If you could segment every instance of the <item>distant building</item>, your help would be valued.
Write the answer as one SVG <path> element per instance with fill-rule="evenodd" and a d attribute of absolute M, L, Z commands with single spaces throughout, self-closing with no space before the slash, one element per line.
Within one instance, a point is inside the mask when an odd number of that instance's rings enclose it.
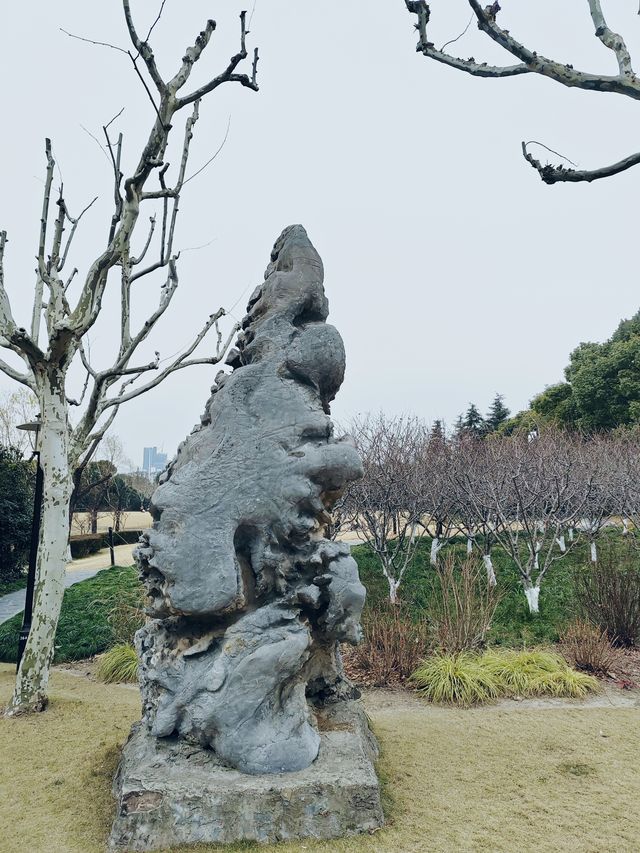
<path fill-rule="evenodd" d="M 168 459 L 167 454 L 159 452 L 157 447 L 145 447 L 143 453 L 143 464 L 142 471 L 150 478 L 161 472 L 166 467 Z"/>

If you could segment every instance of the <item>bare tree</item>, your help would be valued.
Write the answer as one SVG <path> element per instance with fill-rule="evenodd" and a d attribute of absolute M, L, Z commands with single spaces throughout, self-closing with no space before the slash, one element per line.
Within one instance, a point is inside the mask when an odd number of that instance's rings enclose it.
<path fill-rule="evenodd" d="M 494 532 L 495 537 L 517 566 L 530 612 L 539 613 L 539 595 L 542 582 L 553 563 L 564 555 L 557 547 L 557 538 L 571 516 L 582 512 L 580 484 L 576 475 L 576 456 L 574 444 L 570 437 L 559 431 L 548 429 L 535 438 L 522 435 L 487 440 L 492 454 L 492 464 L 486 469 L 490 478 L 487 486 L 499 523 Z"/>
<path fill-rule="evenodd" d="M 605 435 L 595 435 L 585 439 L 577 436 L 575 443 L 577 454 L 576 474 L 579 487 L 577 498 L 579 510 L 573 513 L 572 525 L 582 533 L 589 544 L 591 562 L 596 563 L 598 559 L 597 542 L 604 528 L 611 525 L 615 505 L 619 504 L 615 494 L 618 482 L 615 472 L 615 451 L 616 439 Z"/>
<path fill-rule="evenodd" d="M 431 537 L 430 564 L 436 567 L 439 553 L 457 531 L 458 523 L 458 512 L 457 497 L 453 488 L 450 476 L 452 464 L 452 444 L 437 433 L 428 436 L 423 432 L 424 437 L 422 442 L 418 459 L 421 499 L 424 514 L 421 519 L 421 524 L 427 535 Z"/>
<path fill-rule="evenodd" d="M 398 590 L 414 555 L 419 539 L 417 532 L 424 511 L 422 481 L 418 461 L 424 436 L 424 427 L 416 419 L 391 419 L 381 415 L 354 421 L 349 429 L 363 460 L 364 477 L 349 488 L 348 497 L 351 513 L 357 519 L 355 523 L 378 560 L 388 584 L 390 602 L 398 602 Z"/>
<path fill-rule="evenodd" d="M 217 325 L 225 313 L 222 308 L 211 314 L 190 345 L 162 367 L 159 354 L 149 363 L 138 363 L 136 355 L 170 305 L 178 286 L 178 251 L 174 242 L 181 193 L 186 182 L 190 146 L 203 98 L 227 82 L 256 90 L 257 49 L 247 74 L 237 70 L 247 57 L 245 12 L 240 15 L 239 49 L 218 75 L 190 91 L 185 90 L 193 69 L 205 52 L 217 24 L 211 19 L 186 50 L 174 76 L 166 81 L 160 73 L 148 36 L 141 38 L 134 23 L 129 0 L 121 0 L 132 51 L 112 45 L 129 61 L 150 99 L 151 129 L 134 171 L 126 178 L 122 173 L 123 136 L 111 139 L 111 120 L 103 128 L 107 151 L 113 168 L 114 206 L 105 244 L 82 277 L 76 268 L 67 273 L 73 243 L 86 208 L 78 216 L 70 213 L 62 185 L 57 192 L 55 216 L 50 212 L 55 164 L 50 140 L 45 141 L 46 171 L 38 249 L 33 317 L 29 331 L 15 322 L 5 284 L 3 262 L 8 234 L 0 230 L 0 346 L 18 355 L 23 364 L 19 369 L 0 359 L 0 370 L 35 393 L 41 413 L 40 455 L 45 478 L 33 624 L 22 660 L 9 713 L 43 709 L 47 702 L 47 684 L 62 596 L 69 525 L 69 508 L 75 472 L 87 463 L 122 405 L 157 386 L 172 373 L 197 364 L 213 364 L 222 359 L 235 330 L 225 340 Z M 85 337 L 99 317 L 105 292 L 116 271 L 119 279 L 120 303 L 120 339 L 114 362 L 105 369 L 97 369 L 90 357 Z M 131 296 L 134 283 L 158 270 L 164 270 L 165 280 L 160 289 L 157 307 L 137 330 L 132 327 Z M 171 131 L 181 111 L 188 111 L 175 177 L 170 180 L 167 156 Z M 77 357 L 87 373 L 81 395 L 76 400 L 68 393 L 68 372 Z M 218 334 L 212 355 L 196 356 L 194 351 L 213 327 Z M 141 211 L 159 210 L 150 216 L 148 231 L 134 248 Z M 80 412 L 73 427 L 70 412 L 73 406 Z M 41 323 L 44 319 L 46 341 L 40 339 Z"/>
<path fill-rule="evenodd" d="M 501 7 L 498 1 L 484 6 L 476 0 L 466 0 L 471 11 L 471 22 L 475 21 L 478 29 L 516 60 L 497 66 L 471 58 L 463 59 L 445 51 L 447 45 L 458 41 L 459 37 L 452 39 L 440 49 L 429 39 L 428 28 L 431 18 L 431 5 L 423 0 L 404 0 L 408 11 L 416 15 L 419 40 L 416 49 L 426 57 L 476 77 L 499 79 L 529 74 L 541 75 L 562 85 L 590 91 L 619 94 L 634 99 L 640 99 L 640 80 L 634 72 L 631 55 L 623 37 L 609 28 L 603 12 L 601 0 L 586 0 L 584 12 L 590 14 L 596 38 L 610 51 L 617 66 L 617 73 L 609 75 L 596 74 L 578 69 L 568 62 L 551 59 L 520 42 L 509 30 L 497 23 Z M 522 141 L 522 152 L 527 162 L 536 169 L 545 183 L 568 182 L 589 182 L 618 174 L 640 163 L 640 152 L 632 154 L 618 162 L 591 170 L 581 170 L 560 165 L 543 164 L 527 150 L 532 143 Z"/>
<path fill-rule="evenodd" d="M 0 392 L 0 445 L 7 447 L 12 447 L 23 453 L 29 449 L 29 438 L 27 432 L 16 428 L 21 424 L 33 421 L 37 412 L 34 394 L 24 386 L 12 391 Z"/>
<path fill-rule="evenodd" d="M 496 586 L 497 582 L 492 557 L 492 551 L 497 542 L 497 533 L 504 517 L 493 496 L 502 494 L 505 498 L 510 492 L 510 484 L 504 483 L 505 467 L 498 464 L 500 456 L 494 453 L 495 442 L 499 439 L 483 440 L 463 435 L 455 441 L 452 464 L 449 470 L 449 475 L 456 498 L 459 529 L 467 538 L 467 554 L 471 553 L 474 545 L 481 552 L 489 586 Z"/>

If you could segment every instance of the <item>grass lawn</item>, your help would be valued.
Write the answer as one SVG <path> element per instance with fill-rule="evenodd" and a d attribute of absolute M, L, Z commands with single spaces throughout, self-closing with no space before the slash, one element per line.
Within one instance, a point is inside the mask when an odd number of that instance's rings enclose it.
<path fill-rule="evenodd" d="M 93 577 L 65 589 L 62 609 L 56 636 L 55 662 L 83 659 L 104 651 L 114 643 L 114 631 L 107 618 L 110 611 L 117 602 L 136 603 L 140 586 L 135 567 L 113 567 L 99 572 Z M 22 622 L 22 612 L 0 625 L 0 661 L 13 662 L 17 659 L 17 649 L 19 633 Z"/>
<path fill-rule="evenodd" d="M 380 765 L 390 806 L 388 826 L 375 835 L 328 842 L 307 841 L 276 846 L 277 851 L 328 851 L 394 853 L 489 851 L 496 853 L 562 851 L 636 853 L 640 836 L 640 776 L 640 713 L 634 708 L 592 708 L 534 709 L 516 705 L 463 711 L 424 705 L 413 697 L 384 702 L 386 693 L 369 696 L 369 711 L 384 752 Z M 0 720 L 2 759 L 0 766 L 0 851 L 28 850 L 32 853 L 103 853 L 112 815 L 111 783 L 120 747 L 139 712 L 139 696 L 136 690 L 93 683 L 87 679 L 57 671 L 53 673 L 50 709 L 43 715 Z M 0 665 L 0 704 L 9 700 L 14 674 L 9 665 Z M 237 847 L 200 846 L 189 851 L 265 850 L 264 846 L 244 845 Z"/>
<path fill-rule="evenodd" d="M 488 643 L 516 648 L 557 642 L 564 627 L 579 614 L 573 591 L 572 572 L 589 565 L 588 546 L 582 542 L 576 544 L 564 557 L 553 564 L 542 582 L 540 597 L 540 613 L 536 615 L 529 614 L 521 582 L 515 565 L 509 556 L 499 547 L 495 547 L 492 556 L 499 589 L 503 596 L 498 606 L 488 638 Z M 425 538 L 419 543 L 416 554 L 403 579 L 399 592 L 400 599 L 407 604 L 416 618 L 423 616 L 431 591 L 430 583 L 435 571 L 429 561 L 431 539 Z M 361 579 L 367 590 L 367 606 L 374 606 L 388 599 L 388 586 L 375 556 L 367 545 L 353 547 L 353 554 L 357 561 Z M 600 549 L 621 544 L 622 537 L 615 530 L 602 534 Z M 466 542 L 459 540 L 447 548 L 454 548 L 461 560 L 465 558 Z"/>

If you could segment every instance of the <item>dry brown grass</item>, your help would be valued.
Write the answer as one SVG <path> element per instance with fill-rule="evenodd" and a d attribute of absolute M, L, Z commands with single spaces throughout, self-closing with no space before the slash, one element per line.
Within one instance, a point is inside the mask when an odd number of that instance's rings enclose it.
<path fill-rule="evenodd" d="M 416 853 L 427 850 L 437 853 L 514 853 L 558 851 L 636 853 L 640 831 L 638 766 L 640 762 L 640 721 L 637 709 L 617 708 L 512 709 L 490 708 L 465 711 L 424 706 L 412 695 L 390 703 L 374 700 L 369 706 L 384 752 L 380 767 L 393 803 L 389 825 L 375 835 L 328 842 L 307 841 L 276 846 L 278 853 L 313 851 L 345 853 Z M 0 850 L 4 853 L 26 850 L 32 853 L 102 853 L 111 817 L 110 783 L 119 748 L 139 710 L 138 692 L 123 687 L 103 686 L 67 673 L 54 673 L 51 709 L 40 717 L 0 721 L 2 752 L 0 768 Z M 8 698 L 13 678 L 10 666 L 0 666 L 0 701 Z M 192 853 L 244 850 L 264 851 L 264 847 L 246 845 L 224 849 L 216 846 L 190 848 Z"/>

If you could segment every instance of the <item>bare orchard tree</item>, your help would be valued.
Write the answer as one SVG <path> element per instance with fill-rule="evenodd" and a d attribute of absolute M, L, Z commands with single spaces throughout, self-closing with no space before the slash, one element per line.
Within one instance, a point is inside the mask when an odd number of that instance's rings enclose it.
<path fill-rule="evenodd" d="M 497 582 L 492 557 L 493 550 L 498 540 L 497 534 L 504 516 L 493 496 L 502 494 L 506 498 L 511 492 L 511 483 L 499 480 L 507 475 L 507 467 L 499 465 L 500 455 L 494 452 L 494 442 L 500 440 L 482 439 L 463 435 L 455 441 L 452 463 L 449 473 L 452 488 L 456 496 L 457 514 L 459 529 L 467 538 L 467 553 L 471 554 L 474 546 L 481 552 L 489 586 L 496 586 Z"/>
<path fill-rule="evenodd" d="M 590 91 L 619 94 L 634 99 L 640 99 L 640 80 L 634 72 L 631 55 L 622 35 L 611 30 L 604 16 L 601 0 L 585 0 L 584 13 L 590 15 L 593 24 L 595 37 L 610 51 L 617 68 L 617 73 L 608 75 L 597 74 L 581 70 L 566 61 L 557 61 L 541 54 L 532 46 L 527 46 L 516 38 L 509 29 L 498 23 L 501 6 L 498 1 L 483 5 L 475 0 L 467 0 L 471 13 L 471 24 L 474 20 L 479 30 L 508 53 L 512 60 L 502 66 L 491 65 L 473 58 L 461 58 L 445 51 L 445 45 L 439 50 L 429 37 L 428 31 L 431 20 L 431 4 L 421 0 L 405 0 L 406 8 L 417 17 L 416 28 L 420 37 L 416 49 L 426 57 L 476 77 L 499 79 L 530 74 L 541 75 L 562 85 Z M 589 182 L 614 175 L 640 164 L 640 153 L 634 153 L 618 162 L 590 170 L 581 170 L 540 163 L 527 149 L 532 144 L 522 141 L 522 150 L 526 161 L 536 169 L 545 183 L 568 182 Z M 448 44 L 459 41 L 455 37 Z"/>
<path fill-rule="evenodd" d="M 451 484 L 450 471 L 452 466 L 453 444 L 438 434 L 433 434 L 424 437 L 418 459 L 420 483 L 424 513 L 421 522 L 426 534 L 431 537 L 430 564 L 437 567 L 439 553 L 457 531 L 458 509 L 456 501 L 457 496 Z"/>
<path fill-rule="evenodd" d="M 580 515 L 584 498 L 579 479 L 576 475 L 576 453 L 574 441 L 564 432 L 548 429 L 536 437 L 519 434 L 509 437 L 487 439 L 492 459 L 487 469 L 488 480 L 487 487 L 499 524 L 494 532 L 497 540 L 517 566 L 530 612 L 538 614 L 540 586 L 550 567 L 564 555 L 557 545 L 557 539 L 572 514 Z"/>
<path fill-rule="evenodd" d="M 83 214 L 71 215 L 62 187 L 58 189 L 54 216 L 50 210 L 55 164 L 49 139 L 45 146 L 47 165 L 37 257 L 37 272 L 32 322 L 29 330 L 16 324 L 5 285 L 2 262 L 7 243 L 6 231 L 0 232 L 0 345 L 18 355 L 24 364 L 19 369 L 0 359 L 0 370 L 35 393 L 42 417 L 40 452 L 45 481 L 32 629 L 22 660 L 9 713 L 43 709 L 47 703 L 47 684 L 61 602 L 69 526 L 69 508 L 75 472 L 88 461 L 122 405 L 152 389 L 174 372 L 198 364 L 214 364 L 222 358 L 234 332 L 225 341 L 217 325 L 225 313 L 222 308 L 211 314 L 190 345 L 161 368 L 158 354 L 150 363 L 137 363 L 135 355 L 169 307 L 178 286 L 178 253 L 174 239 L 181 192 L 186 182 L 190 146 L 202 99 L 227 82 L 256 90 L 257 50 L 246 74 L 237 69 L 247 59 L 245 13 L 240 16 L 239 48 L 219 74 L 190 91 L 185 90 L 192 72 L 206 50 L 217 24 L 211 19 L 185 52 L 173 78 L 163 79 L 148 37 L 142 39 L 134 24 L 129 0 L 123 0 L 123 13 L 133 50 L 120 49 L 126 61 L 131 61 L 151 100 L 151 128 L 135 168 L 126 178 L 121 171 L 124 138 L 111 139 L 108 123 L 103 130 L 114 173 L 114 207 L 105 244 L 85 273 L 76 280 L 77 268 L 66 274 L 70 251 Z M 118 276 L 121 305 L 119 345 L 112 365 L 100 370 L 90 360 L 85 338 L 99 317 L 107 286 L 114 284 L 111 272 Z M 132 328 L 131 296 L 134 283 L 158 270 L 165 270 L 166 278 L 160 289 L 157 307 L 138 328 Z M 175 176 L 170 179 L 166 157 L 172 128 L 182 110 L 188 113 Z M 67 386 L 69 369 L 78 357 L 87 373 L 80 399 L 71 399 Z M 159 206 L 159 229 L 152 214 L 148 233 L 134 247 L 141 211 Z M 213 353 L 198 358 L 193 352 L 213 327 L 218 333 Z M 69 412 L 73 406 L 80 412 L 73 427 Z M 46 340 L 40 340 L 41 319 L 45 320 Z M 143 263 L 152 250 L 156 258 Z M 72 298 L 77 280 L 80 291 Z M 155 176 L 158 185 L 149 186 Z"/>
<path fill-rule="evenodd" d="M 624 535 L 629 535 L 633 544 L 640 548 L 640 428 L 630 430 L 618 431 L 609 437 L 607 456 L 612 484 L 611 492 L 615 516 L 619 518 Z"/>
<path fill-rule="evenodd" d="M 355 523 L 378 560 L 388 584 L 390 601 L 395 604 L 398 600 L 398 590 L 414 555 L 419 540 L 418 529 L 424 511 L 422 483 L 418 461 L 424 436 L 424 427 L 418 420 L 404 418 L 394 419 L 381 415 L 353 421 L 349 429 L 363 460 L 364 477 L 352 484 L 348 491 L 349 510 L 356 519 Z"/>
<path fill-rule="evenodd" d="M 573 526 L 581 532 L 589 545 L 590 561 L 595 564 L 598 560 L 597 542 L 604 528 L 611 525 L 616 506 L 620 504 L 616 492 L 619 481 L 616 476 L 615 451 L 616 439 L 606 435 L 594 435 L 587 438 L 576 437 L 577 462 L 576 471 L 580 491 L 577 497 L 579 510 L 573 514 Z"/>

